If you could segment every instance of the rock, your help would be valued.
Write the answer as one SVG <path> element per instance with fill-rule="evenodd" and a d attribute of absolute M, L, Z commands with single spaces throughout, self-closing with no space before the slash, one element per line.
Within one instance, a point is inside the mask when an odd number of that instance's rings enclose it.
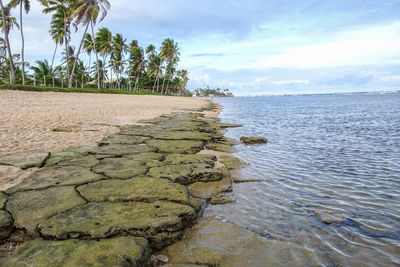
<path fill-rule="evenodd" d="M 133 145 L 115 144 L 111 144 L 109 145 L 98 147 L 96 148 L 91 151 L 92 154 L 103 155 L 110 155 L 119 156 L 135 154 L 143 153 L 148 152 L 154 152 L 157 150 L 155 149 L 145 145 Z"/>
<path fill-rule="evenodd" d="M 79 240 L 74 239 L 63 241 L 49 241 L 41 239 L 36 239 L 25 244 L 16 251 L 14 255 L 0 259 L 0 265 L 5 266 L 66 266 L 150 266 L 150 255 L 151 251 L 148 245 L 147 240 L 143 238 L 126 236 L 127 237 L 119 237 L 97 241 Z"/>
<path fill-rule="evenodd" d="M 218 181 L 206 182 L 197 182 L 192 184 L 188 186 L 189 193 L 193 196 L 199 198 L 209 200 L 214 196 L 221 193 L 227 192 L 231 192 L 232 190 L 232 181 L 229 172 L 226 168 L 222 168 L 220 169 L 223 173 L 223 179 Z"/>
<path fill-rule="evenodd" d="M 38 170 L 38 168 L 31 168 L 24 170 L 21 169 L 17 167 L 12 166 L 0 165 L 0 190 L 4 191 L 18 184 L 28 177 L 34 172 Z"/>
<path fill-rule="evenodd" d="M 230 156 L 222 155 L 218 157 L 220 161 L 221 162 L 230 170 L 236 169 L 240 168 L 243 164 L 238 158 Z"/>
<path fill-rule="evenodd" d="M 121 181 L 123 180 L 106 180 L 88 184 L 77 187 L 77 189 L 84 198 L 91 202 L 128 202 L 126 201 L 145 202 L 150 203 L 162 200 L 165 201 L 170 201 L 187 205 L 190 205 L 189 196 L 186 187 L 179 184 L 173 183 L 165 179 L 153 178 L 143 176 L 139 176 L 132 179 Z"/>
<path fill-rule="evenodd" d="M 7 212 L 3 210 L 0 210 L 0 244 L 4 242 L 1 241 L 4 241 L 11 233 L 13 229 L 13 220 L 10 214 Z"/>
<path fill-rule="evenodd" d="M 34 167 L 42 167 L 44 164 L 45 160 L 49 157 L 50 153 L 49 152 L 41 151 L 29 151 L 27 152 L 22 152 L 11 154 L 0 156 L 0 165 L 10 165 L 21 168 L 22 169 L 26 169 Z"/>
<path fill-rule="evenodd" d="M 174 130 L 176 131 L 164 131 L 158 132 L 152 135 L 152 137 L 156 139 L 171 140 L 189 140 L 206 141 L 210 140 L 212 136 L 209 134 L 204 132 L 194 131 L 178 131 Z"/>
<path fill-rule="evenodd" d="M 263 144 L 267 143 L 267 139 L 263 137 L 240 137 L 240 141 L 244 144 L 248 145 L 255 144 Z"/>
<path fill-rule="evenodd" d="M 199 141 L 179 140 L 148 140 L 150 141 L 146 141 L 146 142 L 150 147 L 155 149 L 162 153 L 172 153 L 191 154 L 195 154 L 199 152 L 203 149 L 203 142 Z"/>
<path fill-rule="evenodd" d="M 5 193 L 1 191 L 0 192 L 0 209 L 4 209 L 4 206 L 7 200 L 7 197 Z"/>
<path fill-rule="evenodd" d="M 150 152 L 146 152 L 148 153 L 142 153 L 138 154 L 128 155 L 123 156 L 123 158 L 125 158 L 137 161 L 141 161 L 145 163 L 149 163 L 154 161 L 158 161 L 162 160 L 165 156 L 164 154 L 160 153 Z"/>
<path fill-rule="evenodd" d="M 206 165 L 212 168 L 217 160 L 216 156 L 212 155 L 204 154 L 193 154 L 195 155 L 187 154 L 170 154 L 165 157 L 164 163 L 171 165 L 190 164 L 197 164 L 197 163 Z"/>
<path fill-rule="evenodd" d="M 29 177 L 19 184 L 5 191 L 8 193 L 13 193 L 19 191 L 48 188 L 52 186 L 56 186 L 77 185 L 100 180 L 105 178 L 103 176 L 95 173 L 91 171 L 87 168 L 72 166 L 59 167 L 46 167 L 37 171 L 29 176 Z"/>
<path fill-rule="evenodd" d="M 149 139 L 149 137 L 133 136 L 128 135 L 114 134 L 115 135 L 111 135 L 105 138 L 98 143 L 100 145 L 98 146 L 103 146 L 113 144 L 125 144 L 132 145 L 141 144 L 145 141 Z"/>
<path fill-rule="evenodd" d="M 214 169 L 209 167 L 209 165 L 199 164 L 182 164 L 178 165 L 168 165 L 159 167 L 155 167 L 150 169 L 147 175 L 152 177 L 168 179 L 176 183 L 179 183 L 183 185 L 187 185 L 193 183 L 197 181 L 204 181 L 202 182 L 221 180 L 223 176 L 222 170 L 218 169 Z"/>
<path fill-rule="evenodd" d="M 128 179 L 140 175 L 147 173 L 147 169 L 143 162 L 139 161 L 132 160 L 125 158 L 108 158 L 104 159 L 98 164 L 91 169 L 98 174 L 102 174 L 110 178 L 115 179 Z"/>
<path fill-rule="evenodd" d="M 210 204 L 217 205 L 225 204 L 235 202 L 235 200 L 232 195 L 231 193 L 219 193 L 215 195 L 210 199 Z"/>
<path fill-rule="evenodd" d="M 196 216 L 193 208 L 189 206 L 176 203 L 161 201 L 152 203 L 135 202 L 113 203 L 89 203 L 63 213 L 60 213 L 39 225 L 39 230 L 44 237 L 50 239 L 57 239 L 61 240 L 73 238 L 96 239 L 108 238 L 113 236 L 124 235 L 129 235 L 147 238 L 153 248 L 160 248 L 172 243 L 181 237 L 183 228 L 192 224 Z"/>
<path fill-rule="evenodd" d="M 312 252 L 306 248 L 293 245 L 289 243 L 272 240 L 267 240 L 241 227 L 220 222 L 210 217 L 200 218 L 197 224 L 190 229 L 186 230 L 183 239 L 159 252 L 163 255 L 166 255 L 169 259 L 169 266 L 189 266 L 192 264 L 200 266 L 227 266 L 231 267 L 252 266 L 320 266 L 319 261 L 311 256 Z"/>
<path fill-rule="evenodd" d="M 233 149 L 232 145 L 223 144 L 219 143 L 208 143 L 207 145 L 206 143 L 206 148 L 211 150 L 225 152 L 232 152 L 233 150 Z"/>
<path fill-rule="evenodd" d="M 312 210 L 312 211 L 315 216 L 322 222 L 326 224 L 339 223 L 345 220 L 346 218 L 342 211 L 328 208 L 324 207 L 315 207 L 317 208 Z"/>
<path fill-rule="evenodd" d="M 242 127 L 242 125 L 240 124 L 235 124 L 225 123 L 217 122 L 219 123 L 214 123 L 213 125 L 214 127 L 222 129 L 227 128 L 231 128 Z"/>
<path fill-rule="evenodd" d="M 50 217 L 54 215 L 86 203 L 86 201 L 80 197 L 73 187 L 69 186 L 70 187 L 55 187 L 39 191 L 34 191 L 18 192 L 9 197 L 9 199 L 6 205 L 7 210 L 12 214 L 15 221 L 15 226 L 20 229 L 25 229 L 27 233 L 28 237 L 36 237 L 36 228 L 38 224 L 45 221 Z"/>
<path fill-rule="evenodd" d="M 47 161 L 45 165 L 49 167 L 52 166 L 54 166 L 60 162 L 70 160 L 79 157 L 83 156 L 81 155 L 83 154 L 71 151 L 62 151 L 60 152 L 52 153 Z"/>
<path fill-rule="evenodd" d="M 152 266 L 163 265 L 168 263 L 168 257 L 164 255 L 160 255 L 154 256 L 154 254 L 151 258 Z"/>
<path fill-rule="evenodd" d="M 61 161 L 56 164 L 58 166 L 77 166 L 90 168 L 99 163 L 99 161 L 95 156 L 91 155 L 86 155 L 88 156 L 80 156 L 68 159 L 64 161 Z"/>

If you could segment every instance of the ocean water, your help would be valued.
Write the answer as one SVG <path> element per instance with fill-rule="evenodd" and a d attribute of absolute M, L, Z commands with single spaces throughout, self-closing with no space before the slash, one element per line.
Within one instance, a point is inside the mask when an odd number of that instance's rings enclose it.
<path fill-rule="evenodd" d="M 262 179 L 262 182 L 238 184 L 234 185 L 234 195 L 236 202 L 224 205 L 209 206 L 204 213 L 225 221 L 242 226 L 268 239 L 282 240 L 308 249 L 321 266 L 400 266 L 400 93 L 374 94 L 347 94 L 238 98 L 215 98 L 224 108 L 220 115 L 221 120 L 225 122 L 244 124 L 242 128 L 232 128 L 225 131 L 226 136 L 238 140 L 242 136 L 262 136 L 268 138 L 268 144 L 263 145 L 247 146 L 240 144 L 236 146 L 234 155 L 246 162 L 246 166 L 241 169 L 240 174 L 243 179 Z"/>

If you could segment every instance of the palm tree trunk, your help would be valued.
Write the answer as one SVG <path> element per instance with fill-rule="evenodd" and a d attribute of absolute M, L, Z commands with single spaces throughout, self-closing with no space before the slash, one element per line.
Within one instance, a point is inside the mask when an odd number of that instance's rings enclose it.
<path fill-rule="evenodd" d="M 68 52 L 69 45 L 67 33 L 67 21 L 65 11 L 64 12 L 64 41 L 65 45 L 66 59 L 66 74 L 68 78 L 69 76 L 69 50 Z"/>
<path fill-rule="evenodd" d="M 96 60 L 97 64 L 96 63 L 97 73 L 97 81 L 98 89 L 100 89 L 100 72 L 99 67 L 98 56 L 97 52 L 96 47 L 94 36 L 93 22 L 91 19 L 90 24 L 91 22 L 92 39 L 94 51 L 96 56 Z"/>
<path fill-rule="evenodd" d="M 136 78 L 134 90 L 137 91 L 138 91 L 138 87 L 139 75 L 137 75 Z"/>
<path fill-rule="evenodd" d="M 170 79 L 168 78 L 167 84 L 165 92 L 165 94 L 166 96 L 168 92 L 169 82 L 170 84 Z"/>
<path fill-rule="evenodd" d="M 4 29 L 5 38 L 8 52 L 9 56 L 10 66 L 10 84 L 13 85 L 15 84 L 15 73 L 14 64 L 11 51 L 9 39 L 9 29 L 7 29 L 7 27 L 3 3 L 2 0 L 0 0 L 0 5 L 2 16 L 3 23 Z"/>
<path fill-rule="evenodd" d="M 25 44 L 24 40 L 23 25 L 22 15 L 23 9 L 23 2 L 25 1 L 20 1 L 20 29 L 21 35 L 22 47 L 21 51 L 22 61 L 22 84 L 25 85 L 25 69 L 24 52 L 24 48 Z"/>
<path fill-rule="evenodd" d="M 69 88 L 72 88 L 72 81 L 76 67 L 79 55 L 84 41 L 84 39 L 86 35 L 89 25 L 89 23 L 87 23 L 84 34 L 83 35 L 77 54 L 75 58 L 74 63 L 71 74 L 70 73 L 69 82 Z"/>
<path fill-rule="evenodd" d="M 52 59 L 51 67 L 51 71 L 53 68 L 53 63 L 54 65 L 55 56 L 58 48 L 58 44 L 56 41 L 56 44 Z"/>
<path fill-rule="evenodd" d="M 162 86 L 161 93 L 161 95 L 164 91 L 165 77 L 164 75 Z M 166 74 L 167 76 L 167 73 Z"/>

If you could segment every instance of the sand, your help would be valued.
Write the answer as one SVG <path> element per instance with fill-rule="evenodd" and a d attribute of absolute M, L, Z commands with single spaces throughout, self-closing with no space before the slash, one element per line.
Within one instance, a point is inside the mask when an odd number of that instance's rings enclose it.
<path fill-rule="evenodd" d="M 96 146 L 96 143 L 106 136 L 118 131 L 117 126 L 134 124 L 143 119 L 151 119 L 166 114 L 187 109 L 196 109 L 205 105 L 205 98 L 200 98 L 120 95 L 41 92 L 35 92 L 0 90 L 0 155 L 22 151 L 41 150 L 52 152 L 61 150 L 71 146 Z"/>

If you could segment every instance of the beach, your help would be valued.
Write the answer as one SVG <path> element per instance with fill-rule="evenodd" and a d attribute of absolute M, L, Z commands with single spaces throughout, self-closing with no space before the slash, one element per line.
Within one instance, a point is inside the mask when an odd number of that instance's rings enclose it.
<path fill-rule="evenodd" d="M 145 120 L 178 111 L 201 108 L 206 102 L 204 98 L 148 96 L 71 93 L 45 92 L 37 92 L 0 90 L 0 155 L 4 154 L 30 150 L 58 151 L 71 146 L 93 146 L 103 138 L 119 130 L 117 126 L 136 124 L 141 120 Z"/>

